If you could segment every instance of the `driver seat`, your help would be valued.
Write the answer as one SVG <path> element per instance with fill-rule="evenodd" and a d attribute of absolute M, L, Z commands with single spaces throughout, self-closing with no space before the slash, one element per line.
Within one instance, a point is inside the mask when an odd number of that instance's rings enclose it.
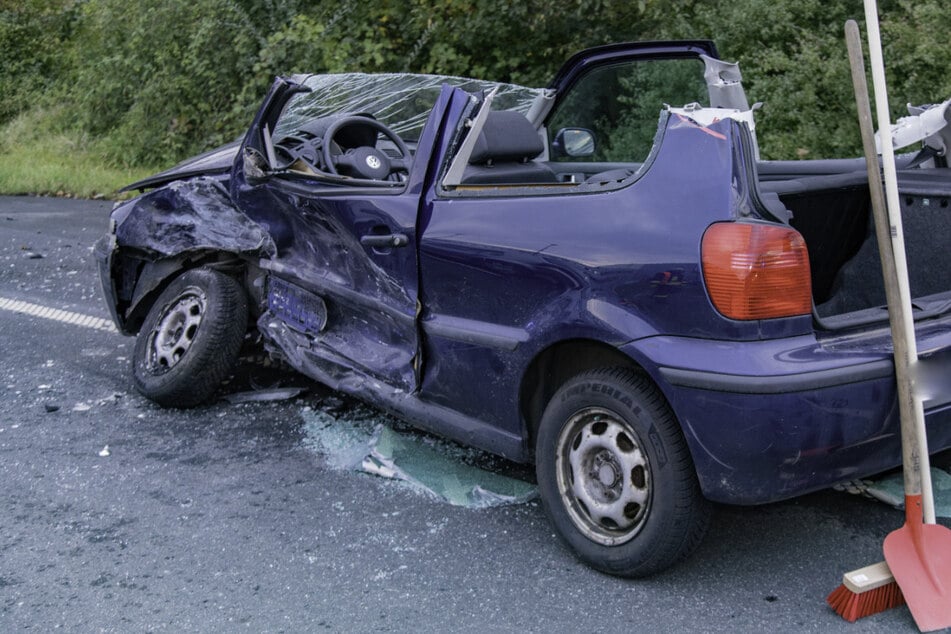
<path fill-rule="evenodd" d="M 558 182 L 556 175 L 546 165 L 532 160 L 544 151 L 544 146 L 537 131 L 523 114 L 513 111 L 491 111 L 487 116 L 461 180 L 461 184 L 545 184 Z"/>

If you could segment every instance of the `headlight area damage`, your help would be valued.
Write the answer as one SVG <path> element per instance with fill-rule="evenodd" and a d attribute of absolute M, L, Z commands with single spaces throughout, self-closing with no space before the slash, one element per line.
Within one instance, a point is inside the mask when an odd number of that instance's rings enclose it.
<path fill-rule="evenodd" d="M 720 61 L 712 41 L 620 43 L 586 50 L 571 58 L 545 89 L 427 75 L 305 75 L 276 79 L 242 139 L 130 186 L 151 191 L 113 209 L 111 230 L 96 246 L 105 298 L 122 333 L 137 334 L 132 375 L 139 392 L 163 405 L 192 406 L 211 398 L 249 341 L 309 377 L 451 439 L 535 466 L 539 494 L 556 532 L 586 563 L 612 574 L 643 577 L 675 564 L 697 547 L 709 523 L 712 502 L 758 505 L 886 471 L 901 462 L 894 375 L 864 158 L 766 162 L 759 157 L 753 117 L 736 64 Z M 922 144 L 898 160 L 918 346 L 934 386 L 951 385 L 951 171 L 947 159 L 949 103 L 913 110 L 902 137 Z M 924 406 L 932 450 L 951 448 L 951 393 L 939 388 Z"/>
<path fill-rule="evenodd" d="M 112 212 L 111 231 L 100 239 L 95 246 L 103 291 L 120 331 L 126 334 L 136 334 L 151 303 L 171 277 L 181 271 L 201 266 L 226 269 L 235 265 L 239 256 L 272 257 L 277 253 L 274 241 L 263 228 L 236 209 L 221 179 L 199 177 L 188 180 L 176 181 L 117 206 Z"/>

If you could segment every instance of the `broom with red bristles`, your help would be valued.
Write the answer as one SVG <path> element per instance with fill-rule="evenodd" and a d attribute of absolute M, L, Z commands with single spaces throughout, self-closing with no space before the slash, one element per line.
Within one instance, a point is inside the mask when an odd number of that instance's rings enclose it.
<path fill-rule="evenodd" d="M 905 604 L 905 599 L 886 562 L 879 563 L 843 574 L 843 582 L 825 599 L 833 610 L 849 622 L 854 622 L 860 618 L 888 610 Z"/>

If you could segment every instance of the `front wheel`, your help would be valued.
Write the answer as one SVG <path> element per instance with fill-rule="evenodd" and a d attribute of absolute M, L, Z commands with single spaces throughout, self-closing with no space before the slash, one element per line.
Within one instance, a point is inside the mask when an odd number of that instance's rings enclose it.
<path fill-rule="evenodd" d="M 133 381 L 139 392 L 162 406 L 183 408 L 195 406 L 207 400 L 234 369 L 247 327 L 248 307 L 245 292 L 235 279 L 212 269 L 200 268 L 184 272 L 167 287 L 152 306 L 137 337 L 133 357 Z"/>
<path fill-rule="evenodd" d="M 589 565 L 606 573 L 639 578 L 661 571 L 689 555 L 701 541 L 710 522 L 710 503 L 702 497 L 690 455 L 678 423 L 665 400 L 649 381 L 624 368 L 607 368 L 586 372 L 571 379 L 556 392 L 544 412 L 536 444 L 536 471 L 542 503 L 559 536 Z"/>

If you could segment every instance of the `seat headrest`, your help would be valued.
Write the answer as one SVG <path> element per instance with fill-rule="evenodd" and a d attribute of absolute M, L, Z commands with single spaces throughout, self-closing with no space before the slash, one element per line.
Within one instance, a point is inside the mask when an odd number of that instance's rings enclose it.
<path fill-rule="evenodd" d="M 488 114 L 468 162 L 472 164 L 485 164 L 489 162 L 520 162 L 533 159 L 543 151 L 544 146 L 538 133 L 525 116 L 515 111 L 493 111 Z"/>

